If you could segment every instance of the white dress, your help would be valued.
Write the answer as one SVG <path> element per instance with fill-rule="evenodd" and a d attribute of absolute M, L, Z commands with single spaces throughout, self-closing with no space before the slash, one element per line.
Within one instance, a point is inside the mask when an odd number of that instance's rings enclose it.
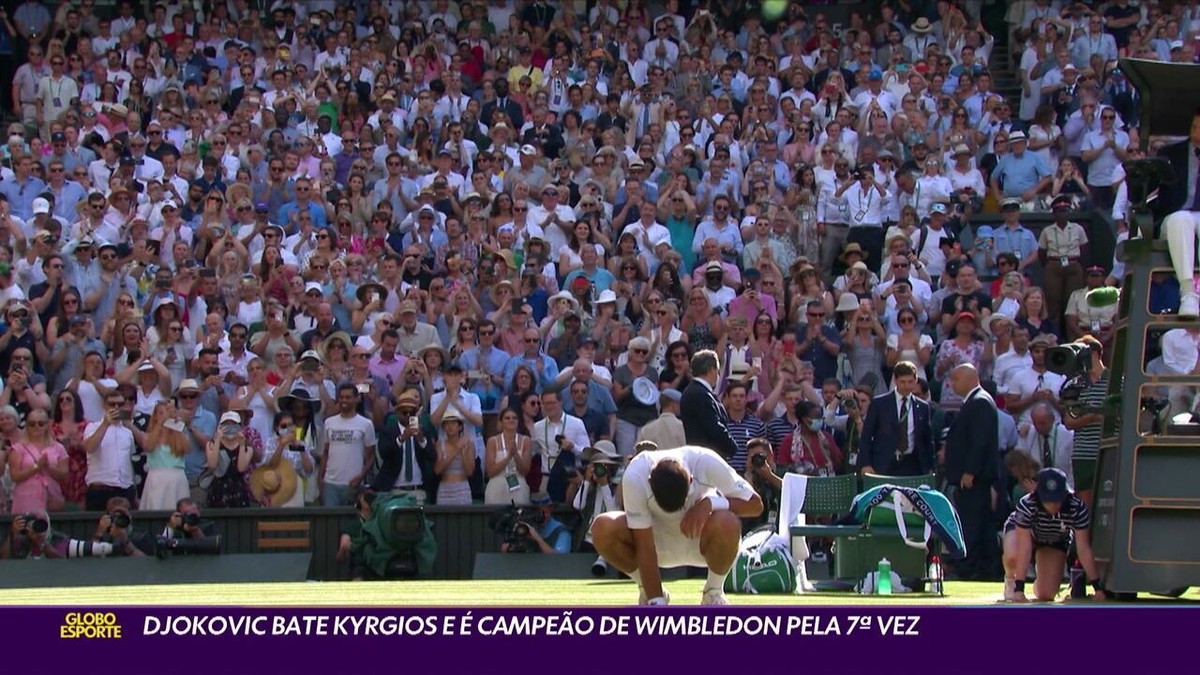
<path fill-rule="evenodd" d="M 262 439 L 268 439 L 274 437 L 273 425 L 276 413 L 275 409 L 264 401 L 264 396 L 273 400 L 275 387 L 268 386 L 261 396 L 256 396 L 251 399 L 247 406 L 251 411 L 252 415 L 249 426 L 258 431 Z M 236 398 L 244 397 L 248 388 L 244 386 L 237 389 Z"/>
<path fill-rule="evenodd" d="M 515 454 L 510 455 L 502 432 L 498 440 L 500 447 L 495 461 L 505 463 L 505 471 L 488 480 L 485 488 L 484 503 L 490 505 L 527 505 L 531 503 L 531 493 L 525 477 L 517 471 Z M 510 475 L 514 486 L 510 487 Z M 518 445 L 521 440 L 518 435 Z"/>

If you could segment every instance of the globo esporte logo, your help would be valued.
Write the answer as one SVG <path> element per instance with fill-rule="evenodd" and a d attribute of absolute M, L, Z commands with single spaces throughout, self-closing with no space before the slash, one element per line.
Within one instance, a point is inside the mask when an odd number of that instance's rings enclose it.
<path fill-rule="evenodd" d="M 60 627 L 60 639 L 111 639 L 123 637 L 122 629 L 114 612 L 71 612 L 66 614 L 63 623 Z"/>

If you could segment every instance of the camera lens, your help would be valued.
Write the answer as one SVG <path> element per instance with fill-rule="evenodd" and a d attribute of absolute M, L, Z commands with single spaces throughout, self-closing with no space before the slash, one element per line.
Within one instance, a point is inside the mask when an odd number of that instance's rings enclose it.
<path fill-rule="evenodd" d="M 131 519 L 129 515 L 123 512 L 120 512 L 112 514 L 111 518 L 113 526 L 122 529 L 128 528 L 131 523 Z"/>
<path fill-rule="evenodd" d="M 200 522 L 200 518 L 199 514 L 190 512 L 183 514 L 183 523 L 188 526 L 197 526 Z"/>
<path fill-rule="evenodd" d="M 608 470 L 606 465 L 602 464 L 597 464 L 593 469 L 593 475 L 598 478 L 602 478 L 607 476 Z"/>
<path fill-rule="evenodd" d="M 766 456 L 762 454 L 755 454 L 751 459 L 752 466 L 756 468 L 760 468 L 766 465 Z"/>

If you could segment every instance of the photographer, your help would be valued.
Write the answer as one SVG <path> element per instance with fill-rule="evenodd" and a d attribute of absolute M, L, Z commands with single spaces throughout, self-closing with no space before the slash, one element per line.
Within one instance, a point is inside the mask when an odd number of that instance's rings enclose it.
<path fill-rule="evenodd" d="M 175 510 L 160 536 L 169 539 L 200 539 L 215 536 L 215 523 L 202 520 L 199 505 L 193 500 L 189 498 L 183 498 L 176 503 Z"/>
<path fill-rule="evenodd" d="M 775 471 L 776 466 L 773 448 L 766 438 L 758 437 L 748 440 L 747 445 L 748 460 L 743 476 L 761 498 L 764 504 L 763 512 L 756 518 L 746 519 L 743 527 L 749 530 L 768 522 L 774 526 L 779 510 L 783 481 Z"/>
<path fill-rule="evenodd" d="M 551 516 L 551 501 L 548 494 L 541 492 L 532 497 L 533 508 L 520 508 L 511 512 L 511 522 L 506 522 L 510 518 L 502 518 L 501 523 L 507 525 L 504 533 L 506 538 L 500 547 L 502 553 L 523 553 L 566 554 L 570 552 L 572 541 L 571 531 L 562 523 Z"/>
<path fill-rule="evenodd" d="M 48 516 L 44 511 L 15 515 L 12 521 L 9 535 L 0 542 L 0 559 L 26 559 L 65 558 L 61 548 L 68 538 L 51 530 Z"/>
<path fill-rule="evenodd" d="M 96 530 L 92 538 L 93 542 L 100 542 L 112 544 L 113 548 L 111 555 L 115 556 L 140 557 L 154 554 L 156 549 L 155 539 L 147 533 L 134 530 L 131 503 L 123 497 L 113 497 L 107 501 L 105 514 L 100 517 Z"/>
<path fill-rule="evenodd" d="M 339 539 L 339 544 L 336 554 L 336 561 L 341 562 L 348 562 L 351 569 L 351 579 L 355 581 L 361 581 L 369 575 L 374 576 L 365 565 L 363 559 L 363 547 L 366 541 L 362 536 L 362 527 L 371 516 L 372 507 L 376 494 L 368 488 L 363 487 L 358 490 L 354 501 L 357 518 L 343 527 Z"/>
<path fill-rule="evenodd" d="M 619 485 L 616 481 L 621 459 L 613 443 L 602 439 L 585 451 L 586 467 L 582 473 L 577 471 L 569 479 L 566 496 L 568 501 L 585 519 L 587 527 L 583 529 L 582 541 L 575 548 L 584 552 L 594 552 L 590 527 L 591 522 L 600 514 L 619 509 L 617 491 Z M 607 561 L 598 556 L 592 567 L 594 576 L 604 576 L 608 568 Z"/>

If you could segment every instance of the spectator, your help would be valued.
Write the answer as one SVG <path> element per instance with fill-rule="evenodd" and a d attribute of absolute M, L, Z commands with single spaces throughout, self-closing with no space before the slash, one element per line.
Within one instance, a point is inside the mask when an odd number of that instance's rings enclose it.
<path fill-rule="evenodd" d="M 63 509 L 65 503 L 59 483 L 68 478 L 68 459 L 65 449 L 52 436 L 49 429 L 49 417 L 45 410 L 37 409 L 29 413 L 26 422 L 26 437 L 24 441 L 12 445 L 7 454 L 7 468 L 13 484 L 11 510 L 15 513 L 43 512 Z"/>

